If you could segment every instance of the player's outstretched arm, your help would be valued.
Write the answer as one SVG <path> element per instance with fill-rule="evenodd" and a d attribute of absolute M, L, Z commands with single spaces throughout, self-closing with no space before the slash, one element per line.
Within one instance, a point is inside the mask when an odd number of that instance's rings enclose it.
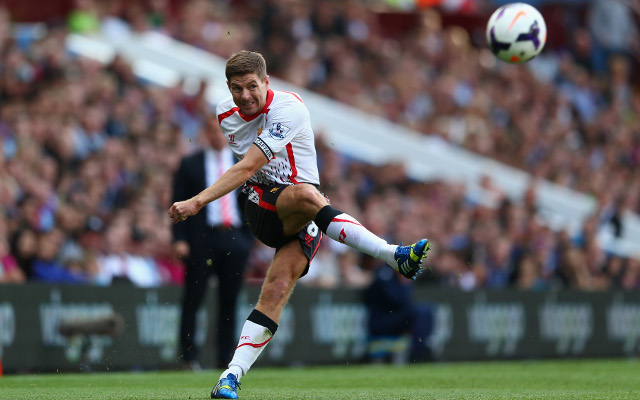
<path fill-rule="evenodd" d="M 241 186 L 245 182 L 251 178 L 268 160 L 262 151 L 256 146 L 251 146 L 244 158 L 233 166 L 220 177 L 215 183 L 204 190 L 197 195 L 189 199 L 173 203 L 168 212 L 174 223 L 182 221 L 193 215 L 197 214 L 202 208 L 212 201 L 216 200 Z"/>

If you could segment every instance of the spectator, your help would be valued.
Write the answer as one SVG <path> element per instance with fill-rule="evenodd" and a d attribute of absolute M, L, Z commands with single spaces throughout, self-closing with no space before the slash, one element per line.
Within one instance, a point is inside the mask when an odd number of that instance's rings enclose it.
<path fill-rule="evenodd" d="M 37 253 L 33 263 L 33 273 L 32 278 L 36 281 L 52 283 L 87 283 L 87 278 L 77 271 L 72 271 L 62 264 L 56 261 L 63 238 L 63 233 L 57 229 L 52 229 L 51 231 L 43 233 L 39 236 Z"/>
<path fill-rule="evenodd" d="M 16 260 L 9 250 L 9 244 L 5 237 L 4 239 L 0 238 L 0 283 L 22 283 L 26 281 L 26 276 L 22 269 L 20 269 Z"/>
<path fill-rule="evenodd" d="M 518 67 L 492 62 L 483 49 L 473 48 L 473 36 L 446 25 L 436 9 L 427 9 L 410 32 L 392 32 L 378 20 L 381 16 L 361 4 L 296 2 L 268 2 L 253 2 L 244 8 L 231 1 L 214 7 L 202 0 L 172 5 L 164 0 L 121 8 L 116 1 L 106 5 L 82 0 L 77 9 L 96 10 L 101 30 L 113 16 L 126 32 L 149 28 L 184 40 L 225 57 L 247 46 L 271 55 L 270 73 L 351 105 L 531 173 L 534 182 L 520 199 L 508 196 L 492 177 L 485 177 L 477 188 L 449 182 L 412 182 L 400 164 L 370 166 L 336 152 L 330 142 L 317 145 L 323 188 L 335 204 L 390 241 L 401 241 L 426 228 L 436 247 L 429 263 L 434 273 L 422 275 L 418 283 L 446 285 L 470 290 L 496 284 L 499 257 L 498 242 L 510 241 L 508 285 L 529 288 L 568 286 L 581 288 L 634 287 L 635 259 L 614 257 L 602 249 L 623 230 L 621 215 L 640 212 L 640 126 L 634 116 L 640 113 L 640 92 L 634 73 L 638 63 L 629 52 L 617 52 L 607 60 L 610 74 L 596 74 L 589 58 L 598 39 L 590 34 L 587 18 L 575 35 L 574 46 L 566 52 L 545 49 L 550 80 L 542 81 L 529 70 L 535 62 Z M 208 109 L 205 84 L 192 94 L 183 93 L 182 84 L 169 88 L 142 85 L 125 59 L 117 55 L 109 65 L 71 56 L 65 49 L 65 29 L 51 26 L 48 35 L 20 48 L 7 37 L 9 16 L 4 8 L 0 12 L 0 102 L 0 208 L 3 212 L 11 254 L 24 274 L 31 278 L 38 234 L 59 228 L 65 236 L 58 259 L 63 265 L 90 273 L 92 264 L 102 268 L 94 281 L 105 285 L 120 274 L 105 275 L 105 261 L 117 253 L 128 255 L 145 286 L 177 281 L 181 266 L 168 259 L 163 211 L 172 199 L 166 178 L 177 170 L 181 157 L 203 145 L 194 138 Z M 586 221 L 582 232 L 567 236 L 543 228 L 537 202 L 536 179 L 548 180 L 591 196 L 599 203 L 596 215 Z M 370 259 L 346 255 L 326 260 L 335 286 L 365 282 Z M 248 265 L 246 280 L 261 283 L 265 266 L 258 247 Z M 133 223 L 135 232 L 115 226 Z M 408 84 L 405 78 L 409 72 L 418 78 Z M 431 222 L 424 228 L 416 222 L 425 218 Z M 617 0 L 607 12 L 624 5 Z M 126 236 L 115 241 L 113 230 Z M 123 224 L 120 214 L 130 215 Z"/>
<path fill-rule="evenodd" d="M 517 288 L 526 290 L 541 291 L 547 290 L 550 286 L 548 282 L 542 276 L 540 264 L 530 256 L 526 256 L 521 260 L 517 281 Z"/>
<path fill-rule="evenodd" d="M 19 267 L 25 276 L 30 279 L 33 277 L 33 264 L 37 254 L 38 244 L 38 237 L 36 231 L 28 227 L 24 227 L 13 233 L 11 244 L 11 253 L 15 258 Z"/>
<path fill-rule="evenodd" d="M 640 48 L 638 38 L 638 27 L 633 17 L 632 9 L 629 5 L 627 0 L 594 0 L 590 6 L 588 12 L 588 27 L 594 39 L 594 45 L 591 52 L 592 56 L 592 63 L 595 73 L 602 74 L 609 71 L 609 63 L 611 55 L 622 55 L 628 58 L 634 50 L 636 51 Z"/>
<path fill-rule="evenodd" d="M 131 228 L 132 222 L 131 213 L 122 211 L 115 215 L 105 231 L 105 245 L 103 253 L 98 256 L 99 273 L 97 277 L 97 282 L 104 285 L 108 285 L 115 281 L 126 282 L 142 287 L 153 287 L 161 284 L 161 276 L 154 263 L 134 250 L 134 241 L 142 238 L 132 236 L 133 232 Z"/>

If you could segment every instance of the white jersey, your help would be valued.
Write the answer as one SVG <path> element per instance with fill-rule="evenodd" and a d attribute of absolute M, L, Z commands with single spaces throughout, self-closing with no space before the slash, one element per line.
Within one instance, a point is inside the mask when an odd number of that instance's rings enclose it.
<path fill-rule="evenodd" d="M 266 102 L 262 111 L 250 116 L 241 115 L 231 96 L 221 101 L 217 106 L 216 112 L 222 131 L 226 137 L 229 145 L 238 158 L 242 159 L 252 145 L 258 145 L 269 161 L 249 180 L 256 183 L 267 184 L 293 184 L 304 183 L 319 184 L 319 178 L 313 132 L 311 126 L 309 112 L 297 94 L 288 92 L 268 90 Z"/>

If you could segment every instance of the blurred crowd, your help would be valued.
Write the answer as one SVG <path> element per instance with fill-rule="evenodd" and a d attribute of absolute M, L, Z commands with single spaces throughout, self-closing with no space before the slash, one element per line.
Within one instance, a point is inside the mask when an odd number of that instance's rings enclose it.
<path fill-rule="evenodd" d="M 415 27 L 389 36 L 367 2 L 272 0 L 263 2 L 190 0 L 177 9 L 167 0 L 140 2 L 78 0 L 65 25 L 51 25 L 46 36 L 25 45 L 9 36 L 10 12 L 0 8 L 0 282 L 41 281 L 108 285 L 121 280 L 145 287 L 182 283 L 184 266 L 171 252 L 171 222 L 166 213 L 171 201 L 171 180 L 181 158 L 203 144 L 199 133 L 215 108 L 205 100 L 206 84 L 194 94 L 185 94 L 181 85 L 171 88 L 150 87 L 139 81 L 126 61 L 118 57 L 107 65 L 67 54 L 64 41 L 67 32 L 101 31 L 108 36 L 155 30 L 225 57 L 245 47 L 264 53 L 270 74 L 427 134 L 434 134 L 465 148 L 590 195 L 599 201 L 599 209 L 578 234 L 552 231 L 538 218 L 533 185 L 522 202 L 513 202 L 486 177 L 476 189 L 446 182 L 417 182 L 410 180 L 401 164 L 367 165 L 345 157 L 316 131 L 322 189 L 335 207 L 349 213 L 377 234 L 393 242 L 411 242 L 426 235 L 435 245 L 427 263 L 430 269 L 417 283 L 472 289 L 514 287 L 535 290 L 567 287 L 591 290 L 613 288 L 633 289 L 640 286 L 640 261 L 608 254 L 601 248 L 597 234 L 605 222 L 616 228 L 623 210 L 640 211 L 640 91 L 632 73 L 638 64 L 637 34 L 619 46 L 602 42 L 587 19 L 574 30 L 571 46 L 550 51 L 524 67 L 500 63 L 463 28 L 443 25 L 440 13 L 431 9 L 420 12 Z M 363 287 L 369 284 L 378 262 L 326 238 L 303 283 L 323 287 Z M 260 283 L 273 251 L 256 243 L 247 272 L 247 281 Z M 637 29 L 632 18 L 627 29 Z"/>

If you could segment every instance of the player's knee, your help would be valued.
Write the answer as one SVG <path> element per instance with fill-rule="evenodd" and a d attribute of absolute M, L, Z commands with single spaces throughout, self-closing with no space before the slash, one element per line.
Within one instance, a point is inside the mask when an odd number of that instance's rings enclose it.
<path fill-rule="evenodd" d="M 326 205 L 326 200 L 320 193 L 316 188 L 310 185 L 300 185 L 296 192 L 295 201 L 306 209 L 318 209 Z"/>
<path fill-rule="evenodd" d="M 284 212 L 286 216 L 303 214 L 306 219 L 311 219 L 323 207 L 328 203 L 324 196 L 312 185 L 304 184 L 288 187 L 282 195 L 278 198 L 276 206 L 282 219 Z"/>

